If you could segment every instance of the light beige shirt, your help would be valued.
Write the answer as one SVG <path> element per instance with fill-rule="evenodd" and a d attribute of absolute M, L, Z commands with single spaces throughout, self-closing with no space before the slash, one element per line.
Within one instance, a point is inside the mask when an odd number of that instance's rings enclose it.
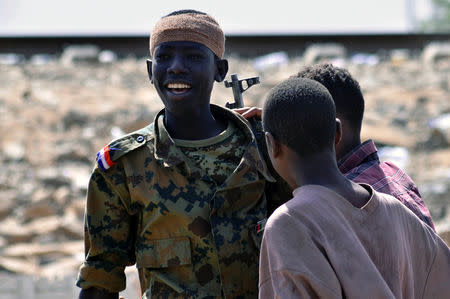
<path fill-rule="evenodd" d="M 434 232 L 396 199 L 388 195 L 376 192 L 368 185 L 361 185 L 373 193 L 365 206 L 359 209 L 350 204 L 347 200 L 331 190 L 317 185 L 307 185 L 293 191 L 295 197 L 277 209 L 268 220 L 264 233 L 260 258 L 259 279 L 259 298 L 442 298 L 450 298 L 450 250 Z"/>

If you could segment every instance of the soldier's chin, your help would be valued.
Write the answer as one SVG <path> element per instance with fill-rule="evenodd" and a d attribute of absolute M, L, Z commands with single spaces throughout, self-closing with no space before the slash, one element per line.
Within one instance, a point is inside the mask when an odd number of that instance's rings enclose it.
<path fill-rule="evenodd" d="M 183 95 L 189 93 L 191 89 L 190 88 L 187 88 L 183 89 L 168 89 L 169 92 L 175 95 Z"/>
<path fill-rule="evenodd" d="M 182 101 L 190 97 L 192 92 L 191 89 L 187 89 L 179 90 L 181 89 L 175 90 L 169 90 L 169 88 L 166 92 L 165 96 L 172 101 Z"/>

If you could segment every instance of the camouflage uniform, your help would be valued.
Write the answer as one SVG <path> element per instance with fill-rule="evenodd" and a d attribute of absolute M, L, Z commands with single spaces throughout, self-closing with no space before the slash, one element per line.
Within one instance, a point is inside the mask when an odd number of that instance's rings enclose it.
<path fill-rule="evenodd" d="M 265 188 L 268 182 L 274 182 L 258 150 L 256 140 L 247 121 L 229 110 L 211 104 L 212 113 L 234 123 L 243 133 L 246 140 L 244 153 L 238 166 L 220 187 L 201 169 L 187 159 L 168 134 L 161 123 L 164 110 L 157 115 L 154 123 L 145 128 L 110 143 L 110 158 L 115 164 L 104 172 L 97 167 L 92 174 L 88 189 L 86 213 L 86 260 L 80 269 L 77 285 L 83 288 L 97 286 L 116 293 L 125 288 L 124 267 L 136 263 L 144 296 L 162 298 L 257 298 L 259 246 L 262 233 L 261 224 L 267 215 Z"/>

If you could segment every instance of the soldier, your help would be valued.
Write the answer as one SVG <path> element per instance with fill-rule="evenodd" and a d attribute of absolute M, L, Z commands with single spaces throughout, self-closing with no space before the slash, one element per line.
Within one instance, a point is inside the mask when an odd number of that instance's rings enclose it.
<path fill-rule="evenodd" d="M 97 154 L 97 165 L 92 174 L 88 188 L 85 223 L 85 261 L 80 269 L 77 285 L 82 288 L 79 298 L 117 298 L 119 292 L 125 289 L 124 267 L 137 264 L 143 298 L 157 297 L 170 298 L 246 298 L 257 297 L 259 247 L 267 211 L 265 190 L 270 182 L 274 181 L 258 149 L 256 140 L 248 122 L 237 113 L 209 103 L 214 81 L 223 81 L 228 69 L 228 62 L 224 58 L 224 35 L 218 23 L 209 15 L 192 9 L 174 12 L 160 19 L 153 29 L 150 40 L 151 61 L 147 62 L 149 78 L 165 106 L 150 125 L 112 142 Z"/>

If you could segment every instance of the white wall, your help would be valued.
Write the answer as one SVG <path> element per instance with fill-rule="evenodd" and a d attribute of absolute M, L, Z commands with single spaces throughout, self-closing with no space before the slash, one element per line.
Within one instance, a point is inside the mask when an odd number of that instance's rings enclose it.
<path fill-rule="evenodd" d="M 220 22 L 226 34 L 266 34 L 270 33 L 299 34 L 342 33 L 403 33 L 411 30 L 410 12 L 414 10 L 416 15 L 423 15 L 424 4 L 430 0 L 313 0 L 297 0 L 253 1 L 225 0 L 221 1 L 199 0 L 184 1 L 180 0 L 164 1 L 134 0 L 123 1 L 99 0 L 38 0 L 0 0 L 0 36 L 23 35 L 54 35 L 139 34 L 149 34 L 154 23 L 162 16 L 174 10 L 185 8 L 191 8 L 208 12 Z M 411 5 L 418 8 L 411 10 Z"/>

